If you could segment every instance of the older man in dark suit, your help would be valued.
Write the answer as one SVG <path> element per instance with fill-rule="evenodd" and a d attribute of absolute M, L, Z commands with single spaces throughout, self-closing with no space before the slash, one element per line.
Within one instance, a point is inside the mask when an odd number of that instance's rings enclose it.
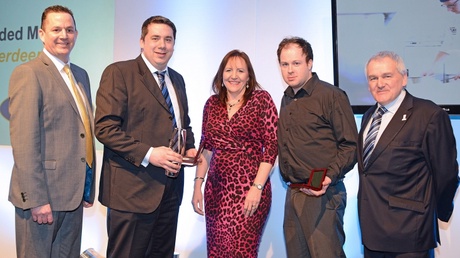
<path fill-rule="evenodd" d="M 95 125 L 96 138 L 104 145 L 104 150 L 99 199 L 102 204 L 108 207 L 108 240 L 107 257 L 172 257 L 174 252 L 179 206 L 182 200 L 184 175 L 181 166 L 182 156 L 167 147 L 174 127 L 185 129 L 187 133 L 185 149 L 188 155 L 195 156 L 194 138 L 191 128 L 184 80 L 180 74 L 167 66 L 174 50 L 176 31 L 175 25 L 167 18 L 159 16 L 149 17 L 143 24 L 140 45 L 143 52 L 136 59 L 115 63 L 107 67 L 103 73 L 96 99 L 97 107 Z M 175 178 L 165 176 L 165 170 L 177 175 Z"/>
<path fill-rule="evenodd" d="M 366 74 L 370 91 L 377 103 L 365 113 L 362 119 L 358 149 L 358 165 L 360 180 L 358 199 L 359 216 L 365 257 L 431 257 L 439 239 L 437 219 L 448 222 L 453 210 L 453 200 L 458 184 L 458 170 L 456 144 L 448 114 L 433 102 L 414 97 L 405 90 L 407 79 L 407 71 L 401 57 L 392 52 L 382 51 L 371 57 L 366 66 Z"/>

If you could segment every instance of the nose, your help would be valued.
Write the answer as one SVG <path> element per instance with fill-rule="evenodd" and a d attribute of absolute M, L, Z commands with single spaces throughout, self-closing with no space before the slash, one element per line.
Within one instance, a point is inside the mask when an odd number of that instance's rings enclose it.
<path fill-rule="evenodd" d="M 161 49 L 165 48 L 166 44 L 165 39 L 163 39 L 159 41 L 159 48 L 163 48 Z"/>
<path fill-rule="evenodd" d="M 60 32 L 60 37 L 63 38 L 67 38 L 68 37 L 68 33 L 67 33 L 66 29 L 62 29 Z"/>
<path fill-rule="evenodd" d="M 232 71 L 231 78 L 233 79 L 237 79 L 238 78 L 237 71 Z"/>
<path fill-rule="evenodd" d="M 377 81 L 377 87 L 379 88 L 383 88 L 385 85 L 383 78 L 381 78 L 379 77 Z"/>
<path fill-rule="evenodd" d="M 287 68 L 287 71 L 290 75 L 293 71 L 292 66 L 290 63 Z"/>

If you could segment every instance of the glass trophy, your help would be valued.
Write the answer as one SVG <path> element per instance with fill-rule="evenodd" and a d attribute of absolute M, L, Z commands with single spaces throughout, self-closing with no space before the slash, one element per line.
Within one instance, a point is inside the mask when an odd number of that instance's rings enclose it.
<path fill-rule="evenodd" d="M 180 154 L 184 156 L 185 151 L 186 139 L 186 130 L 184 129 L 174 128 L 170 139 L 169 146 L 173 151 Z M 166 176 L 174 178 L 178 176 L 178 173 L 170 172 L 172 171 L 165 170 L 165 174 Z"/>
<path fill-rule="evenodd" d="M 204 146 L 204 140 L 200 145 L 198 150 L 195 156 L 195 157 L 184 156 L 183 158 L 182 165 L 185 166 L 192 167 L 197 165 L 201 154 L 203 152 Z"/>
<path fill-rule="evenodd" d="M 92 248 L 88 248 L 90 249 L 86 249 L 83 253 L 80 254 L 79 258 L 105 258 L 97 252 Z"/>

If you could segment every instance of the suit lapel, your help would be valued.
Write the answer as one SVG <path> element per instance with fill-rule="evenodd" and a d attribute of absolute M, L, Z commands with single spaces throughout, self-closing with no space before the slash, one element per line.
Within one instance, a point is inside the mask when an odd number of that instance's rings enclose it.
<path fill-rule="evenodd" d="M 393 140 L 405 125 L 410 118 L 412 112 L 413 100 L 412 96 L 406 91 L 406 96 L 397 111 L 394 115 L 387 127 L 386 127 L 372 153 L 368 163 L 368 167 L 374 162 Z"/>
<path fill-rule="evenodd" d="M 74 76 L 78 86 L 82 92 L 85 96 L 87 101 L 90 103 L 91 103 L 91 93 L 89 87 L 89 85 L 86 85 L 84 82 L 85 78 L 84 74 L 82 74 L 81 70 L 75 69 L 75 65 L 70 64 L 71 70 Z M 88 105 L 90 106 L 88 107 L 92 109 L 92 105 Z"/>
<path fill-rule="evenodd" d="M 84 81 L 85 76 L 78 71 L 80 70 L 73 69 L 74 65 L 70 65 L 71 70 L 75 78 L 77 85 L 80 89 L 80 91 L 84 94 L 85 100 L 88 104 L 85 106 L 87 113 L 89 117 L 90 123 L 92 130 L 94 127 L 94 119 L 92 101 L 91 96 L 91 92 L 89 86 L 82 82 Z"/>
<path fill-rule="evenodd" d="M 361 172 L 364 169 L 363 164 L 363 146 L 364 142 L 363 135 L 366 127 L 372 117 L 372 115 L 375 111 L 377 107 L 377 104 L 376 104 L 372 107 L 363 115 L 361 123 L 361 128 L 360 130 L 358 142 L 359 142 L 358 147 L 358 155 L 357 153 L 358 161 L 358 165 Z"/>
<path fill-rule="evenodd" d="M 181 80 L 180 80 L 176 77 L 177 73 L 168 68 L 171 81 L 173 85 L 177 99 L 177 100 L 179 107 L 180 117 L 182 121 L 181 122 L 182 126 L 184 123 L 184 118 L 183 120 L 184 114 L 184 109 L 183 104 L 185 103 L 186 99 L 185 92 L 182 90 L 180 90 L 186 86 L 182 85 L 179 84 L 181 84 Z"/>
<path fill-rule="evenodd" d="M 169 112 L 169 108 L 164 98 L 160 88 L 144 61 L 140 55 L 136 59 L 139 67 L 139 71 L 141 75 L 141 80 L 144 85 L 151 93 L 157 100 L 162 106 L 163 108 Z M 174 88 L 178 103 L 181 121 L 181 124 L 183 124 L 184 104 L 186 99 L 185 92 L 181 88 L 185 87 L 181 85 L 181 80 L 177 78 L 177 73 L 168 68 L 167 67 L 169 76 Z"/>
<path fill-rule="evenodd" d="M 61 91 L 63 95 L 65 95 L 78 117 L 80 117 L 79 113 L 78 108 L 72 95 L 68 87 L 57 68 L 51 60 L 46 54 L 42 52 L 39 57 L 45 67 L 45 69 L 52 75 L 48 78 L 52 78 L 55 82 L 54 84 L 59 86 L 58 87 Z"/>
<path fill-rule="evenodd" d="M 163 96 L 160 88 L 144 61 L 140 55 L 136 58 L 139 68 L 139 72 L 141 76 L 141 81 L 144 85 L 146 87 L 162 106 L 165 110 L 169 111 L 169 109 Z"/>

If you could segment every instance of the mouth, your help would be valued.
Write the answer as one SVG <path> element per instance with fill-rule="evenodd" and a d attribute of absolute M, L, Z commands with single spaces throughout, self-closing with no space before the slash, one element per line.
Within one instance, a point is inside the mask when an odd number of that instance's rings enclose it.
<path fill-rule="evenodd" d="M 159 52 L 155 52 L 158 56 L 162 57 L 166 56 L 166 53 Z"/>
<path fill-rule="evenodd" d="M 241 81 L 228 81 L 230 84 L 237 85 L 241 83 Z"/>

